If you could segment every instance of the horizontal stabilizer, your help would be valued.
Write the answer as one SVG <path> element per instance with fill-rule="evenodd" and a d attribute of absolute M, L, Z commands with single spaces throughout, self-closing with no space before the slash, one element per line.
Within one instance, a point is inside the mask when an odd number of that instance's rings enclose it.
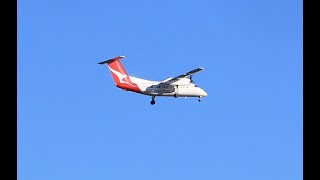
<path fill-rule="evenodd" d="M 125 57 L 126 56 L 120 56 L 107 60 L 97 63 L 100 64 L 104 64 L 112 61 L 116 61 L 121 59 Z"/>

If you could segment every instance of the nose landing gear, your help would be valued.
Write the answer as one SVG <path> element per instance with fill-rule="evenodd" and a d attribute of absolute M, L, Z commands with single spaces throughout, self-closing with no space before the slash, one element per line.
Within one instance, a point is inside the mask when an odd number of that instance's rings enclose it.
<path fill-rule="evenodd" d="M 202 98 L 201 100 L 202 96 L 199 96 L 198 98 L 198 102 L 201 102 Z"/>

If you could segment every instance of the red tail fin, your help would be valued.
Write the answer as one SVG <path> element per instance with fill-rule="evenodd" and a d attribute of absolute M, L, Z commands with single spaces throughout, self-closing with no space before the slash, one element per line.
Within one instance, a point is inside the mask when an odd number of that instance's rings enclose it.
<path fill-rule="evenodd" d="M 112 77 L 116 86 L 125 90 L 136 91 L 136 92 L 140 90 L 139 89 L 137 85 L 131 82 L 129 76 L 122 65 L 119 60 L 125 57 L 126 56 L 119 56 L 114 58 L 98 63 L 99 64 L 103 64 L 107 63 L 108 65 L 108 67 L 111 72 Z"/>
<path fill-rule="evenodd" d="M 99 64 L 103 64 L 107 63 L 108 65 L 108 67 L 111 72 L 112 77 L 115 83 L 115 84 L 124 83 L 132 83 L 127 73 L 122 65 L 119 60 L 125 57 L 126 56 L 119 56 L 114 58 L 98 63 Z"/>

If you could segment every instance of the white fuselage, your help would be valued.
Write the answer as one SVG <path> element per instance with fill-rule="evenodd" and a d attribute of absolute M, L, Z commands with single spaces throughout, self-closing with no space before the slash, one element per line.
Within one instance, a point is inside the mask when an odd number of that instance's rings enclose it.
<path fill-rule="evenodd" d="M 189 78 L 182 78 L 177 81 L 169 83 L 163 83 L 160 81 L 152 81 L 138 78 L 130 76 L 131 81 L 136 84 L 137 84 L 140 90 L 138 93 L 151 96 L 169 96 L 196 97 L 200 97 L 207 96 L 207 93 L 202 89 L 193 83 L 191 83 Z"/>

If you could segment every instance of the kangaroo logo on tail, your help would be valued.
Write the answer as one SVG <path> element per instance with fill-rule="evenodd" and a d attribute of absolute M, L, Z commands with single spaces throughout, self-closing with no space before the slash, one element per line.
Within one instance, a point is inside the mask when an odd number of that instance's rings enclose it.
<path fill-rule="evenodd" d="M 138 91 L 139 91 L 139 89 L 137 85 L 131 82 L 130 78 L 122 65 L 119 60 L 125 57 L 126 56 L 119 56 L 114 58 L 98 63 L 99 64 L 103 64 L 107 63 L 108 67 L 111 72 L 112 77 L 114 81 L 115 85 L 125 90 Z"/>
<path fill-rule="evenodd" d="M 115 74 L 117 77 L 117 78 L 116 80 L 113 76 L 113 78 L 116 84 L 121 83 L 128 84 L 132 86 L 134 86 L 129 78 L 127 74 L 123 74 L 113 69 L 109 66 L 108 65 L 109 70 L 114 74 L 111 75 Z"/>

